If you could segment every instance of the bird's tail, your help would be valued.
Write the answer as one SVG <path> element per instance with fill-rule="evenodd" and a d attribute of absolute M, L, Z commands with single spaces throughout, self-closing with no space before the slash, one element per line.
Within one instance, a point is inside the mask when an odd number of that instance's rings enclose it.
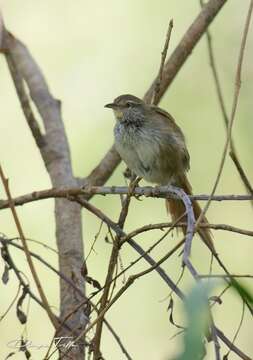
<path fill-rule="evenodd" d="M 175 221 L 185 213 L 185 208 L 183 202 L 175 199 L 166 199 L 166 207 L 168 212 L 171 216 L 173 221 Z M 209 228 L 199 227 L 198 229 L 198 233 L 205 244 L 216 253 L 216 251 L 213 243 L 212 236 L 211 232 Z M 177 186 L 183 189 L 186 194 L 192 195 L 192 189 L 187 177 L 184 175 L 177 180 L 176 185 Z M 197 219 L 201 213 L 201 208 L 198 202 L 194 200 L 192 203 L 195 219 Z M 208 221 L 205 216 L 202 219 L 201 223 L 208 224 Z M 187 215 L 185 215 L 181 221 L 186 223 L 187 219 Z M 181 227 L 184 234 L 186 233 L 186 227 Z"/>

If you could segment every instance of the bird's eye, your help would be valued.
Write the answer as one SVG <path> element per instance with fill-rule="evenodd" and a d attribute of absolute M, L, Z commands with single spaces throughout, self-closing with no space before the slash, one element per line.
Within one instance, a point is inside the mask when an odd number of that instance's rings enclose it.
<path fill-rule="evenodd" d="M 126 107 L 128 107 L 128 109 L 131 105 L 131 103 L 130 102 L 126 102 Z"/>

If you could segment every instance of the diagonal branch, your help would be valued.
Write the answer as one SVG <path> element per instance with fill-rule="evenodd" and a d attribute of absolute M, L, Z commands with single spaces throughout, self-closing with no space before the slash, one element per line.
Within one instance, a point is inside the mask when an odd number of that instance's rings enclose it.
<path fill-rule="evenodd" d="M 24 81 L 19 73 L 11 55 L 7 51 L 6 58 L 13 82 L 21 104 L 22 109 L 27 121 L 28 126 L 29 126 L 32 133 L 35 141 L 39 149 L 41 149 L 43 155 L 43 150 L 42 150 L 46 143 L 43 135 L 34 114 L 32 108 L 30 104 L 30 100 L 26 92 L 24 85 Z"/>

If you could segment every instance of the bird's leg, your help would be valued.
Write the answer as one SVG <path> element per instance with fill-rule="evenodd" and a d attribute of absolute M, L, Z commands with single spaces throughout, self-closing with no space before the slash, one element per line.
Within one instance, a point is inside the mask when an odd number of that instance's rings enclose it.
<path fill-rule="evenodd" d="M 129 185 L 128 191 L 128 195 L 130 196 L 134 196 L 137 200 L 142 201 L 139 199 L 141 195 L 133 194 L 134 191 L 136 187 L 142 179 L 142 177 L 139 177 L 134 174 L 134 176 L 132 175 L 131 181 Z"/>

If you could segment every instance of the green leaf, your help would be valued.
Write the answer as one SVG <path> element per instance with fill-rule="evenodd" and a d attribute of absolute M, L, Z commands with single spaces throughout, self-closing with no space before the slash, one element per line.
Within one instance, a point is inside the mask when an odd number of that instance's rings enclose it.
<path fill-rule="evenodd" d="M 187 314 L 188 322 L 188 327 L 185 333 L 184 338 L 184 352 L 175 360 L 196 360 L 201 359 L 205 356 L 205 352 L 204 337 L 209 325 L 209 314 L 208 295 L 213 288 L 217 283 L 216 281 L 211 281 L 207 282 L 200 282 L 196 284 L 191 291 L 185 301 L 185 306 Z"/>
<path fill-rule="evenodd" d="M 237 281 L 233 279 L 231 279 L 231 284 L 234 290 L 236 290 L 237 293 L 250 304 L 253 305 L 253 295 L 252 291 L 251 291 L 244 285 L 240 282 L 240 283 Z"/>

